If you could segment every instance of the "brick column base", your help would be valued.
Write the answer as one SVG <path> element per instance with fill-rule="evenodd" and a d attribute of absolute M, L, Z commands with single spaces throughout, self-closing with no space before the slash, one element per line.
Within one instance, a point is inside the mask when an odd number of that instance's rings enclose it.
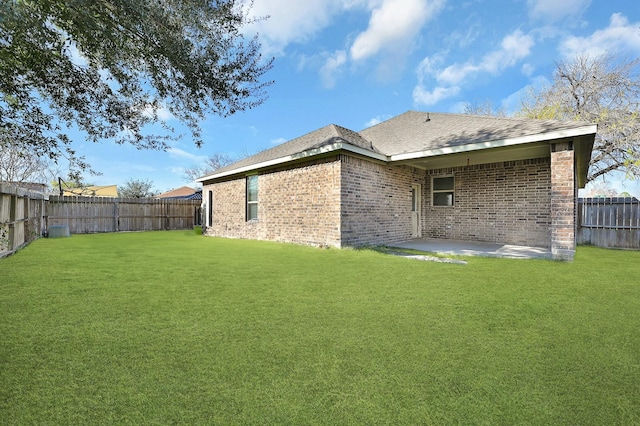
<path fill-rule="evenodd" d="M 575 231 L 575 199 L 574 151 L 571 142 L 551 144 L 551 250 L 553 259 L 573 261 L 576 246 Z"/>

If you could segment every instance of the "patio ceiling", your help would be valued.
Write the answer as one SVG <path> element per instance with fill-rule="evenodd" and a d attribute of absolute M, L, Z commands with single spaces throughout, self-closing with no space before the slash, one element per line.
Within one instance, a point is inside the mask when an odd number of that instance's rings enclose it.
<path fill-rule="evenodd" d="M 442 168 L 466 166 L 480 164 L 499 162 L 520 160 L 534 158 L 542 158 L 550 156 L 550 147 L 548 142 L 541 142 L 515 146 L 503 147 L 449 154 L 405 160 L 394 162 L 394 164 L 403 164 L 425 170 Z"/>

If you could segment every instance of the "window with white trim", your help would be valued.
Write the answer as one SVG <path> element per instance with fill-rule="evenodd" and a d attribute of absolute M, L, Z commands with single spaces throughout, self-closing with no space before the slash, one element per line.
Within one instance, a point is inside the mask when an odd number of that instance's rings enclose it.
<path fill-rule="evenodd" d="M 257 220 L 258 216 L 258 175 L 246 176 L 246 220 L 249 221 L 253 220 Z"/>
<path fill-rule="evenodd" d="M 432 206 L 453 206 L 455 197 L 455 181 L 454 176 L 444 176 L 440 177 L 432 177 Z"/>
<path fill-rule="evenodd" d="M 207 214 L 206 226 L 212 226 L 213 224 L 213 192 L 208 190 Z"/>

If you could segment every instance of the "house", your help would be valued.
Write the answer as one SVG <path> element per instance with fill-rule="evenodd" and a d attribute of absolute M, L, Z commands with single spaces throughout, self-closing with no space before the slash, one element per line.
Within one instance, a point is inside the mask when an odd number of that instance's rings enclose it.
<path fill-rule="evenodd" d="M 391 244 L 414 238 L 437 238 L 525 245 L 550 249 L 554 258 L 572 260 L 576 243 L 576 204 L 578 188 L 584 187 L 597 126 L 589 123 L 476 116 L 410 111 L 359 132 L 332 124 L 222 168 L 197 180 L 202 183 L 206 235 L 266 240 L 335 247 Z"/>
<path fill-rule="evenodd" d="M 187 186 L 182 187 L 178 188 L 156 195 L 155 198 L 160 199 L 178 199 L 201 200 L 202 198 L 202 189 L 194 189 Z"/>
<path fill-rule="evenodd" d="M 107 185 L 105 186 L 89 186 L 73 188 L 63 189 L 63 196 L 84 196 L 107 197 L 118 197 L 117 185 Z"/>

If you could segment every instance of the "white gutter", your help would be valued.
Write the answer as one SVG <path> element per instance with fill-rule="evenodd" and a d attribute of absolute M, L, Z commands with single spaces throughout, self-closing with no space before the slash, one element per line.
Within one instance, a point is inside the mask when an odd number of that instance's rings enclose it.
<path fill-rule="evenodd" d="M 386 162 L 390 160 L 388 156 L 374 152 L 346 143 L 339 142 L 336 143 L 278 158 L 238 168 L 226 171 L 220 173 L 216 173 L 196 179 L 196 182 L 203 182 L 209 180 L 247 172 L 254 170 L 278 165 L 293 161 L 311 157 L 331 152 L 342 150 Z"/>
<path fill-rule="evenodd" d="M 597 129 L 597 124 L 575 128 L 531 135 L 477 143 L 448 147 L 438 148 L 430 150 L 419 151 L 394 155 L 390 156 L 390 160 L 394 162 L 397 161 L 410 160 L 429 157 L 495 148 L 511 146 L 557 139 L 568 138 L 596 133 Z"/>

